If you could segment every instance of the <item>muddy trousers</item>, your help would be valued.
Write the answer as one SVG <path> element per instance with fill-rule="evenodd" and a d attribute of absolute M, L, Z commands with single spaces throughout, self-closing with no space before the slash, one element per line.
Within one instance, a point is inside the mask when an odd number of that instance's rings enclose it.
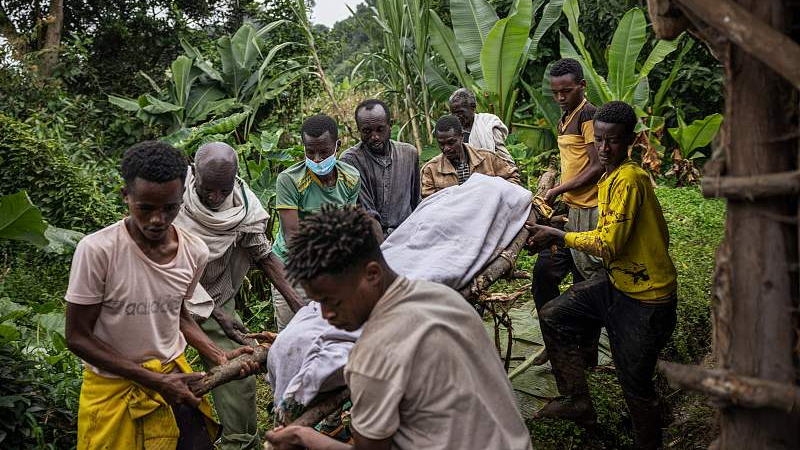
<path fill-rule="evenodd" d="M 256 379 L 253 375 L 246 378 L 226 383 L 212 390 L 211 394 L 222 428 L 222 436 L 217 448 L 225 450 L 240 450 L 260 448 L 260 440 L 257 432 Z M 240 347 L 240 344 L 229 339 L 215 319 L 211 317 L 200 325 L 203 330 L 211 340 L 223 350 L 227 352 Z M 230 299 L 223 307 L 224 311 L 236 321 L 241 323 L 241 319 L 236 312 L 234 299 Z M 203 363 L 207 371 L 213 366 L 203 358 Z"/>
<path fill-rule="evenodd" d="M 632 418 L 636 449 L 655 449 L 661 447 L 661 417 L 659 404 L 655 391 L 653 379 L 657 357 L 670 338 L 676 323 L 676 295 L 656 304 L 645 303 L 627 296 L 613 286 L 605 273 L 601 273 L 591 279 L 574 285 L 563 294 L 546 304 L 540 312 L 541 329 L 547 346 L 554 375 L 561 394 L 571 396 L 589 393 L 584 368 L 584 350 L 580 347 L 586 333 L 592 334 L 603 325 L 607 329 L 617 376 Z"/>
<path fill-rule="evenodd" d="M 534 266 L 532 280 L 532 294 L 537 312 L 541 316 L 542 308 L 552 300 L 560 295 L 559 285 L 568 274 L 572 273 L 574 285 L 585 280 L 574 261 L 570 249 L 558 246 L 554 252 L 549 249 L 540 252 Z M 601 330 L 598 326 L 594 333 L 588 332 L 584 333 L 581 345 L 585 352 L 586 367 L 592 367 L 597 365 L 598 342 Z"/>

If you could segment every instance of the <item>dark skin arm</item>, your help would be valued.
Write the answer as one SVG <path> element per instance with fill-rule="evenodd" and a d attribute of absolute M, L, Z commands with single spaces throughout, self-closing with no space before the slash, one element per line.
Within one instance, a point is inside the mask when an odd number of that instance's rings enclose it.
<path fill-rule="evenodd" d="M 329 437 L 324 435 L 309 427 L 293 426 L 279 427 L 274 430 L 267 432 L 266 439 L 273 444 L 275 450 L 286 450 L 306 448 L 310 450 L 390 450 L 392 441 L 391 437 L 386 439 L 378 440 L 367 439 L 353 430 L 354 445 L 339 442 Z"/>
<path fill-rule="evenodd" d="M 545 194 L 545 200 L 548 204 L 552 205 L 556 198 L 563 193 L 592 184 L 596 184 L 605 170 L 599 160 L 597 151 L 593 142 L 586 146 L 587 153 L 589 158 L 589 166 L 572 179 L 548 190 Z"/>
<path fill-rule="evenodd" d="M 253 348 L 249 346 L 245 346 L 232 350 L 227 353 L 220 348 L 212 341 L 192 318 L 185 306 L 181 308 L 180 323 L 180 330 L 184 335 L 188 344 L 195 348 L 202 356 L 210 361 L 215 365 L 221 365 L 243 354 L 253 354 Z M 259 367 L 258 363 L 251 361 L 245 361 L 240 370 L 240 378 L 243 378 L 257 371 Z"/>
<path fill-rule="evenodd" d="M 234 319 L 224 311 L 222 307 L 215 304 L 214 308 L 211 315 L 218 323 L 227 337 L 235 342 L 245 345 L 247 344 L 243 338 L 244 335 L 250 332 L 245 326 Z M 228 301 L 234 301 L 232 299 Z"/>
<path fill-rule="evenodd" d="M 277 290 L 281 293 L 294 313 L 304 306 L 304 303 L 294 288 L 289 283 L 284 274 L 283 264 L 271 252 L 269 256 L 259 261 L 258 266 L 271 281 Z"/>
<path fill-rule="evenodd" d="M 114 349 L 94 335 L 93 330 L 102 308 L 102 304 L 88 305 L 79 305 L 68 302 L 66 313 L 66 338 L 68 346 L 73 353 L 94 366 L 159 392 L 169 404 L 186 404 L 197 407 L 201 399 L 195 396 L 188 388 L 188 383 L 198 380 L 204 376 L 203 372 L 185 374 L 181 373 L 162 374 L 150 371 L 138 364 L 122 356 Z"/>
<path fill-rule="evenodd" d="M 106 343 L 94 336 L 93 330 L 102 308 L 102 304 L 90 305 L 79 305 L 68 302 L 66 314 L 66 338 L 69 349 L 82 359 L 99 368 L 159 392 L 170 404 L 185 404 L 196 406 L 202 401 L 189 390 L 188 384 L 201 378 L 206 374 L 200 372 L 163 374 L 150 371 L 133 361 L 127 359 Z M 252 348 L 248 347 L 234 350 L 226 354 L 209 340 L 191 317 L 186 308 L 182 308 L 180 320 L 180 328 L 189 343 L 199 351 L 202 355 L 219 364 L 223 363 L 244 353 L 252 353 Z M 240 376 L 245 377 L 259 367 L 255 362 L 242 367 Z M 197 339 L 199 333 L 203 338 Z"/>
<path fill-rule="evenodd" d="M 556 228 L 538 224 L 534 222 L 526 222 L 524 226 L 528 230 L 530 234 L 527 240 L 526 246 L 530 252 L 537 253 L 554 245 L 564 246 L 564 237 L 566 233 L 562 230 Z"/>

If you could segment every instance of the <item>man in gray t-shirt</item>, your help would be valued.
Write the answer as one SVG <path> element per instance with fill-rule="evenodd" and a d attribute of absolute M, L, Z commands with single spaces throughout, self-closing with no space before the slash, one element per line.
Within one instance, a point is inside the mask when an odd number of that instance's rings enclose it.
<path fill-rule="evenodd" d="M 404 278 L 393 271 L 384 259 L 366 211 L 352 206 L 337 208 L 324 206 L 321 213 L 306 217 L 289 245 L 287 276 L 301 284 L 310 298 L 319 302 L 322 317 L 334 327 L 348 331 L 362 329 L 362 333 L 351 352 L 345 370 L 345 378 L 351 393 L 351 429 L 355 446 L 339 443 L 311 428 L 291 426 L 269 432 L 266 439 L 280 448 L 299 446 L 313 450 L 338 448 L 345 449 L 486 449 L 531 450 L 529 433 L 517 408 L 511 384 L 494 347 L 474 309 L 454 290 L 438 283 Z"/>
<path fill-rule="evenodd" d="M 356 122 L 361 136 L 361 142 L 345 151 L 341 156 L 341 160 L 357 168 L 361 176 L 361 188 L 358 201 L 381 225 L 384 235 L 387 236 L 409 216 L 420 202 L 420 180 L 419 159 L 417 151 L 412 145 L 391 140 L 391 123 L 389 111 L 385 104 L 379 100 L 371 99 L 363 102 L 357 106 L 355 113 Z"/>

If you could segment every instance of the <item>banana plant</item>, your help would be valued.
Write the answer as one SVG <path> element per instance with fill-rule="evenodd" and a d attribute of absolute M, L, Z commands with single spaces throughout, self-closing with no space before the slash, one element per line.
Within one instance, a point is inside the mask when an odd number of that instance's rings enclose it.
<path fill-rule="evenodd" d="M 193 59 L 181 54 L 172 64 L 167 89 L 161 89 L 148 77 L 140 72 L 156 89 L 156 95 L 142 94 L 136 100 L 114 95 L 108 95 L 109 102 L 127 111 L 135 113 L 137 118 L 149 125 L 165 125 L 169 131 L 192 125 L 204 120 L 210 115 L 217 113 L 223 113 L 233 107 L 235 102 L 233 98 L 226 98 L 225 92 L 212 83 L 203 82 L 198 80 L 204 72 L 193 65 Z"/>
<path fill-rule="evenodd" d="M 562 32 L 560 36 L 560 51 L 563 58 L 574 58 L 580 62 L 587 80 L 589 100 L 598 106 L 613 100 L 621 100 L 633 105 L 641 111 L 650 103 L 650 89 L 648 77 L 653 68 L 678 48 L 683 36 L 671 41 L 659 40 L 653 48 L 643 63 L 639 64 L 639 59 L 647 38 L 647 22 L 641 9 L 633 8 L 626 12 L 616 28 L 608 52 L 608 79 L 603 78 L 595 69 L 591 55 L 587 49 L 585 36 L 580 30 L 578 24 L 580 13 L 579 0 L 565 0 L 563 11 L 568 21 L 568 31 L 572 38 L 572 42 Z"/>
<path fill-rule="evenodd" d="M 269 49 L 265 48 L 263 36 L 287 21 L 277 21 L 257 30 L 251 24 L 245 24 L 232 36 L 222 36 L 214 43 L 222 66 L 220 71 L 198 50 L 185 41 L 180 40 L 185 53 L 172 62 L 167 89 L 162 89 L 150 78 L 143 74 L 156 91 L 155 95 L 143 94 L 134 99 L 111 95 L 108 99 L 111 103 L 136 114 L 137 118 L 150 125 L 160 124 L 166 126 L 169 134 L 204 123 L 209 117 L 218 116 L 233 110 L 248 111 L 241 139 L 245 140 L 254 123 L 259 108 L 291 86 L 307 72 L 307 67 L 293 60 L 280 61 L 281 71 L 272 70 L 277 52 L 294 42 L 284 42 Z"/>
<path fill-rule="evenodd" d="M 723 116 L 718 113 L 706 116 L 702 119 L 696 120 L 687 126 L 681 112 L 677 114 L 678 127 L 668 129 L 669 133 L 675 141 L 680 152 L 680 156 L 684 159 L 692 159 L 701 158 L 706 156 L 699 150 L 709 145 L 717 134 L 722 124 Z"/>
<path fill-rule="evenodd" d="M 435 12 L 431 11 L 431 47 L 436 51 L 449 75 L 441 71 L 431 70 L 426 80 L 440 101 L 455 88 L 446 81 L 453 77 L 461 85 L 476 92 L 480 108 L 494 112 L 506 123 L 511 123 L 518 92 L 521 84 L 520 75 L 529 61 L 535 54 L 540 40 L 560 17 L 564 0 L 552 0 L 546 3 L 542 0 L 515 0 L 507 17 L 500 19 L 486 0 L 452 0 L 450 4 L 451 12 L 452 30 L 443 24 Z M 543 6 L 544 9 L 531 37 L 530 33 L 533 26 L 533 18 Z"/>
<path fill-rule="evenodd" d="M 430 0 L 376 0 L 371 8 L 370 18 L 377 26 L 382 44 L 380 52 L 368 55 L 362 63 L 371 63 L 374 73 L 378 74 L 376 79 L 385 89 L 384 93 L 392 95 L 405 113 L 404 121 L 401 125 L 399 136 L 409 127 L 416 147 L 421 151 L 425 143 L 430 144 L 432 140 L 432 126 L 430 118 L 432 96 L 434 90 L 441 95 L 449 95 L 449 85 L 430 63 L 429 52 L 430 40 L 434 38 L 431 29 Z M 437 87 L 432 87 L 425 81 L 430 78 L 440 79 Z"/>

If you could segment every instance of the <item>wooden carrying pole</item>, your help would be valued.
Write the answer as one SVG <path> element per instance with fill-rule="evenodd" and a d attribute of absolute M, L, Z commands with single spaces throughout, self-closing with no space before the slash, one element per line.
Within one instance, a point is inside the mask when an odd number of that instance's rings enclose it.
<path fill-rule="evenodd" d="M 776 217 L 798 216 L 794 173 L 798 158 L 797 140 L 776 138 L 797 135 L 797 98 L 793 86 L 800 86 L 800 52 L 796 43 L 782 34 L 792 25 L 786 22 L 797 18 L 791 2 L 778 0 L 674 0 L 701 31 L 710 27 L 721 39 L 716 55 L 724 64 L 726 87 L 725 119 L 721 139 L 724 156 L 723 180 L 716 182 L 713 178 L 704 183 L 705 194 L 725 196 L 728 204 L 725 237 L 717 255 L 713 308 L 714 324 L 714 353 L 720 369 L 735 380 L 756 380 L 764 386 L 789 386 L 797 384 L 798 370 L 795 349 L 797 338 L 793 314 L 797 311 L 798 287 L 798 232 L 796 221 L 780 221 Z M 729 401 L 720 411 L 720 436 L 716 444 L 722 449 L 800 449 L 800 416 L 795 409 L 777 408 L 764 404 Z M 662 366 L 669 379 L 680 384 L 681 376 Z M 706 381 L 705 388 L 725 392 L 718 383 Z M 720 380 L 694 369 L 701 380 Z M 734 399 L 736 391 L 731 389 L 728 400 Z"/>

